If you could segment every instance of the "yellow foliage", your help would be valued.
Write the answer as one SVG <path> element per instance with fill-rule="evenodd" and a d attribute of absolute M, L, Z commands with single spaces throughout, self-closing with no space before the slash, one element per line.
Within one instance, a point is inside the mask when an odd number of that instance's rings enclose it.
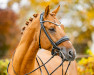
<path fill-rule="evenodd" d="M 87 49 L 87 54 L 91 55 L 92 57 L 94 55 L 91 51 L 90 48 L 88 51 Z"/>
<path fill-rule="evenodd" d="M 87 58 L 82 58 L 78 63 L 78 75 L 94 75 L 94 54 L 90 51 L 92 50 L 88 50 L 87 53 L 91 56 Z"/>
<path fill-rule="evenodd" d="M 87 15 L 89 19 L 93 19 L 94 17 L 94 9 L 89 11 L 88 11 Z"/>
<path fill-rule="evenodd" d="M 35 5 L 39 6 L 37 5 L 44 7 L 48 5 L 58 4 L 61 0 L 39 0 L 41 1 L 35 0 L 28 0 L 32 3 L 31 4 Z"/>
<path fill-rule="evenodd" d="M 42 2 L 39 4 L 43 7 L 44 7 L 48 5 L 50 5 L 50 1 L 46 1 L 48 2 Z"/>

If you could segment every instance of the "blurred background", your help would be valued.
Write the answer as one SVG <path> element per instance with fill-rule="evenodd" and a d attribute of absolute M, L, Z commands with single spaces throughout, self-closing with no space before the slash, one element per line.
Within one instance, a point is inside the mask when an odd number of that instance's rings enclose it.
<path fill-rule="evenodd" d="M 25 24 L 25 23 L 30 17 L 34 17 L 32 15 L 35 13 L 40 13 L 44 10 L 47 5 L 50 5 L 50 9 L 53 10 L 60 5 L 61 8 L 60 9 L 57 15 L 57 17 L 60 21 L 65 27 L 65 31 L 70 38 L 77 52 L 77 59 L 78 75 L 94 75 L 94 0 L 0 0 L 0 75 L 7 75 L 6 71 L 7 65 L 9 61 L 10 58 L 11 60 L 12 55 L 18 44 L 20 40 L 21 36 L 21 29 Z"/>

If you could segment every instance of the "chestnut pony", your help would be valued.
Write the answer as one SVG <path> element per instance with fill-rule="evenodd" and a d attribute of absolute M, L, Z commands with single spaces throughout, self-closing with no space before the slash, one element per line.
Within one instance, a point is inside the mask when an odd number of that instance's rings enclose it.
<path fill-rule="evenodd" d="M 24 28 L 22 28 L 26 30 L 24 32 L 23 34 L 19 44 L 16 49 L 15 54 L 13 56 L 13 60 L 11 60 L 8 68 L 8 74 L 11 75 L 23 75 L 27 73 L 31 72 L 38 67 L 39 67 L 39 64 L 42 65 L 42 63 L 38 57 L 36 61 L 37 54 L 40 57 L 43 62 L 45 62 L 52 56 L 51 53 L 53 46 L 51 43 L 43 30 L 44 29 L 41 29 L 40 16 L 39 14 L 34 14 L 35 19 L 30 18 L 29 20 L 30 22 L 25 23 L 29 26 L 26 27 L 26 29 Z M 64 61 L 63 70 L 63 75 L 66 70 L 68 63 L 68 61 L 72 61 L 68 71 L 67 74 L 68 75 L 77 75 L 77 71 L 76 62 L 72 60 L 76 59 L 75 58 L 76 53 L 74 47 L 73 47 L 71 42 L 69 40 L 65 40 L 67 41 L 61 42 L 58 46 L 58 47 L 63 54 L 60 56 L 61 55 L 57 53 L 57 56 L 56 56 L 45 65 L 50 74 L 59 64 L 60 66 L 61 60 L 62 62 L 63 57 L 68 60 L 65 63 Z M 64 26 L 61 24 L 60 26 L 60 23 L 56 17 L 56 15 L 60 7 L 59 5 L 58 8 L 56 8 L 51 14 L 50 11 L 49 6 L 47 6 L 44 13 L 43 17 L 43 21 L 51 21 L 49 22 L 44 22 L 43 24 L 47 33 L 50 37 L 55 43 L 63 37 L 67 35 L 65 34 L 64 30 Z M 51 75 L 62 75 L 62 67 L 60 67 Z M 40 69 L 37 69 L 36 71 L 28 75 L 41 75 Z M 44 67 L 41 67 L 41 69 L 43 73 L 43 75 L 48 75 Z M 39 49 L 39 45 L 41 45 L 41 48 L 43 48 L 43 49 Z M 41 30 L 41 34 L 40 35 L 40 30 Z M 58 24 L 59 26 L 55 25 Z M 37 61 L 38 59 L 38 63 Z"/>

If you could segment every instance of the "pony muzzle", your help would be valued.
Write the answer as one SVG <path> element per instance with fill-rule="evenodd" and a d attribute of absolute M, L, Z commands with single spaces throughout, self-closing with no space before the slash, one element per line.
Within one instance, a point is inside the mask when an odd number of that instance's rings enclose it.
<path fill-rule="evenodd" d="M 75 50 L 74 50 L 71 48 L 67 50 L 65 49 L 67 48 L 61 48 L 60 53 L 59 57 L 60 56 L 63 60 L 71 61 L 75 60 L 76 54 Z"/>

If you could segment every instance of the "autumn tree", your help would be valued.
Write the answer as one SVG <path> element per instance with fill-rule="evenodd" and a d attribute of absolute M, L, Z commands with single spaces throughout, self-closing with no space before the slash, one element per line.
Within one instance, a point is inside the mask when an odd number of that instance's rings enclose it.
<path fill-rule="evenodd" d="M 10 9 L 0 9 L 0 57 L 4 56 L 6 54 L 9 49 L 11 49 L 12 46 L 12 48 L 15 47 L 16 44 L 18 39 L 17 37 L 19 30 L 18 26 L 16 25 L 17 15 Z"/>

